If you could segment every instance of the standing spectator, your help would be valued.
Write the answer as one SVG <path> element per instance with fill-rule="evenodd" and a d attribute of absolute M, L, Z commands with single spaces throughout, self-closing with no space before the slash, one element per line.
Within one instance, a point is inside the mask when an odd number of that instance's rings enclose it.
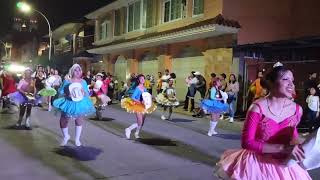
<path fill-rule="evenodd" d="M 214 85 L 211 83 L 215 82 L 213 81 L 216 77 L 216 74 L 215 73 L 211 73 L 210 75 L 211 79 L 209 83 L 209 87 L 212 87 Z M 210 94 L 210 92 L 211 88 L 208 88 L 207 92 L 205 97 L 208 98 L 209 98 Z"/>
<path fill-rule="evenodd" d="M 161 82 L 162 72 L 158 72 L 158 78 L 157 83 L 157 87 L 156 91 L 157 89 L 157 94 L 161 93 L 162 81 Z"/>
<path fill-rule="evenodd" d="M 108 76 L 105 71 L 102 71 L 103 76 L 103 80 L 107 80 L 105 79 L 109 77 Z"/>
<path fill-rule="evenodd" d="M 120 86 L 117 97 L 118 97 L 119 102 L 126 93 L 128 89 L 128 88 L 127 84 L 123 81 L 121 81 Z"/>
<path fill-rule="evenodd" d="M 173 81 L 173 87 L 175 87 L 176 83 L 176 74 L 174 73 L 170 73 L 170 79 L 174 80 Z"/>
<path fill-rule="evenodd" d="M 51 70 L 50 66 L 47 66 L 45 70 L 46 75 L 48 75 L 49 76 L 51 71 L 49 70 Z"/>
<path fill-rule="evenodd" d="M 235 74 L 230 74 L 229 79 L 229 83 L 227 87 L 226 91 L 228 95 L 228 101 L 227 101 L 229 105 L 229 113 L 230 117 L 229 122 L 232 123 L 234 122 L 234 117 L 236 109 L 236 103 L 237 97 L 239 90 L 239 83 L 237 81 Z"/>
<path fill-rule="evenodd" d="M 257 78 L 251 85 L 251 87 L 255 87 L 255 91 L 254 100 L 259 99 L 259 98 L 264 96 L 263 90 L 263 86 L 262 88 L 261 82 L 263 77 L 263 73 L 264 72 L 260 71 L 259 70 Z"/>
<path fill-rule="evenodd" d="M 310 91 L 310 93 L 307 98 L 306 101 L 308 106 L 307 107 L 307 117 L 309 121 L 309 133 L 311 133 L 315 124 L 316 120 L 319 116 L 319 110 L 320 106 L 319 101 L 319 96 L 316 96 L 316 89 L 313 87 L 311 87 L 309 91 Z"/>
<path fill-rule="evenodd" d="M 226 75 L 227 74 L 223 73 L 221 75 L 220 73 L 221 85 L 221 90 L 224 91 L 225 91 L 227 87 Z"/>
<path fill-rule="evenodd" d="M 32 78 L 36 78 L 38 76 L 39 72 L 42 72 L 42 77 L 43 75 L 45 79 L 47 77 L 43 67 L 42 65 L 38 65 L 36 71 L 32 74 Z"/>
<path fill-rule="evenodd" d="M 315 87 L 313 88 L 317 87 L 317 73 L 313 72 L 312 72 L 308 74 L 310 75 L 309 76 L 308 81 L 307 79 L 304 83 L 304 89 L 305 97 L 307 97 L 310 91 L 310 88 Z"/>
<path fill-rule="evenodd" d="M 201 99 L 204 99 L 205 98 L 206 90 L 206 81 L 204 77 L 202 76 L 200 72 L 195 72 L 194 74 L 196 77 L 198 81 L 198 83 L 196 85 L 196 90 L 199 91 L 200 95 L 201 95 Z"/>
<path fill-rule="evenodd" d="M 6 96 L 10 94 L 10 93 L 14 93 L 17 89 L 16 88 L 16 83 L 13 77 L 11 72 L 7 71 L 2 71 L 4 72 L 0 74 L 2 75 L 0 76 L 2 84 L 2 93 L 1 95 L 3 104 L 2 105 L 2 109 L 5 111 L 10 110 L 10 101 L 8 97 Z"/>
<path fill-rule="evenodd" d="M 196 91 L 196 84 L 198 84 L 198 80 L 194 74 L 196 72 L 192 71 L 188 77 L 186 78 L 186 82 L 188 89 L 185 99 L 184 106 L 184 110 L 187 111 L 188 111 L 189 101 L 190 98 L 191 104 L 190 111 L 193 111 L 194 109 L 194 98 Z"/>
<path fill-rule="evenodd" d="M 146 79 L 145 80 L 144 85 L 148 92 L 152 95 L 152 88 L 150 79 L 150 75 L 146 75 Z"/>
<path fill-rule="evenodd" d="M 150 77 L 151 87 L 153 90 L 153 86 L 155 85 L 155 78 L 152 74 Z"/>
<path fill-rule="evenodd" d="M 117 99 L 117 93 L 119 90 L 119 83 L 117 79 L 116 80 L 115 76 L 113 76 L 114 87 L 114 91 L 113 96 L 114 94 L 115 99 Z"/>
<path fill-rule="evenodd" d="M 109 83 L 107 96 L 110 97 L 111 101 L 110 100 L 109 104 L 112 104 L 112 99 L 114 98 L 114 94 L 115 84 L 113 77 L 110 73 L 109 76 L 108 76 L 110 80 L 110 83 Z"/>
<path fill-rule="evenodd" d="M 83 78 L 89 86 L 90 85 L 92 84 L 93 76 L 92 77 L 91 72 L 92 71 L 88 70 L 85 77 Z"/>
<path fill-rule="evenodd" d="M 50 69 L 50 74 L 47 75 L 49 76 L 50 75 L 54 75 L 55 73 L 55 69 L 53 68 Z"/>
<path fill-rule="evenodd" d="M 216 74 L 214 73 L 212 73 L 210 74 L 211 80 L 209 83 L 209 87 L 212 87 L 212 85 L 213 81 L 212 81 L 215 77 L 216 79 Z M 209 88 L 209 89 L 210 89 L 211 88 Z"/>
<path fill-rule="evenodd" d="M 41 90 L 45 88 L 45 81 L 46 79 L 43 73 L 44 73 L 43 71 L 39 71 L 37 74 L 37 76 L 35 78 L 35 90 L 36 90 L 35 94 L 36 94 Z M 39 103 L 38 106 L 41 107 L 42 107 L 41 103 Z"/>

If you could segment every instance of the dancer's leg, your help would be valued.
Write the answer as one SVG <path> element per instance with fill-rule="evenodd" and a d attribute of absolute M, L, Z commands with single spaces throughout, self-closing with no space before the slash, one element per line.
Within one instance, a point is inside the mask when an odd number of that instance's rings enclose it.
<path fill-rule="evenodd" d="M 218 133 L 216 132 L 215 129 L 218 123 L 219 115 L 221 114 L 213 113 L 211 115 L 210 127 L 208 132 L 208 136 L 212 136 L 213 135 Z"/>
<path fill-rule="evenodd" d="M 75 124 L 76 125 L 75 132 L 75 145 L 77 146 L 81 146 L 80 138 L 82 130 L 83 118 L 84 117 L 78 117 L 77 119 L 76 117 Z"/>
<path fill-rule="evenodd" d="M 60 118 L 60 126 L 63 136 L 63 140 L 62 140 L 60 145 L 63 146 L 65 146 L 70 138 L 70 136 L 68 132 L 68 122 L 69 118 L 67 118 L 63 113 Z"/>

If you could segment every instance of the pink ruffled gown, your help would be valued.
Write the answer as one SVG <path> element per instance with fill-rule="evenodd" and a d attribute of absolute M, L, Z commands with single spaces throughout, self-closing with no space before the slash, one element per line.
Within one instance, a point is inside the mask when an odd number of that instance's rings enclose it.
<path fill-rule="evenodd" d="M 297 104 L 295 115 L 287 118 L 279 123 L 269 118 L 265 117 L 262 113 L 252 112 L 248 112 L 246 120 L 244 125 L 242 137 L 242 145 L 243 149 L 237 150 L 228 150 L 222 155 L 221 159 L 217 164 L 217 175 L 224 179 L 249 180 L 288 180 L 286 179 L 295 180 L 302 180 L 311 179 L 307 171 L 297 164 L 289 167 L 285 165 L 288 155 L 289 154 L 270 154 L 262 153 L 264 143 L 273 144 L 289 144 L 291 140 L 298 137 L 298 133 L 296 128 L 301 118 L 302 114 L 299 110 L 299 106 Z M 260 106 L 256 102 L 261 112 L 262 112 Z"/>

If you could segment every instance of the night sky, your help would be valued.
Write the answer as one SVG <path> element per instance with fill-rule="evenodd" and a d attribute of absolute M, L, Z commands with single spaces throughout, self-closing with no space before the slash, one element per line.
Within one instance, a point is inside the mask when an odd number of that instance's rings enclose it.
<path fill-rule="evenodd" d="M 51 25 L 54 28 L 64 23 L 82 18 L 85 15 L 113 1 L 114 0 L 29 0 L 25 2 L 31 3 L 33 7 L 42 12 L 46 15 L 49 20 Z M 21 14 L 17 10 L 15 5 L 19 0 L 0 0 L 0 23 L 1 21 L 0 30 L 0 39 L 2 39 L 4 35 L 10 31 L 14 16 Z M 39 35 L 43 35 L 48 33 L 47 24 L 42 17 L 37 15 L 39 23 L 40 29 Z"/>

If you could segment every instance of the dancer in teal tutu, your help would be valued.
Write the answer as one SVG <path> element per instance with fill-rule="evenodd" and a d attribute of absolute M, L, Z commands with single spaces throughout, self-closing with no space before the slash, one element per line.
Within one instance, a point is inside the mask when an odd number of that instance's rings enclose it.
<path fill-rule="evenodd" d="M 69 71 L 70 79 L 66 79 L 63 83 L 61 87 L 59 88 L 58 93 L 64 97 L 62 97 L 57 99 L 53 102 L 53 106 L 62 112 L 60 120 L 60 126 L 62 131 L 63 137 L 61 144 L 61 146 L 65 146 L 70 138 L 68 131 L 68 124 L 69 120 L 75 120 L 75 126 L 76 124 L 75 133 L 75 146 L 81 146 L 80 138 L 82 129 L 82 125 L 84 116 L 89 115 L 95 113 L 95 108 L 93 104 L 89 98 L 89 93 L 88 86 L 85 80 L 82 79 L 82 70 L 79 64 L 74 64 Z"/>
<path fill-rule="evenodd" d="M 217 126 L 219 118 L 221 114 L 222 113 L 227 111 L 228 110 L 227 97 L 228 97 L 226 93 L 223 92 L 219 89 L 221 85 L 221 80 L 218 78 L 216 78 L 212 80 L 212 86 L 210 92 L 210 99 L 205 99 L 201 102 L 200 106 L 205 112 L 210 113 L 211 113 L 211 117 L 210 126 L 208 133 L 208 136 L 211 136 L 218 133 L 215 131 L 215 127 Z"/>

